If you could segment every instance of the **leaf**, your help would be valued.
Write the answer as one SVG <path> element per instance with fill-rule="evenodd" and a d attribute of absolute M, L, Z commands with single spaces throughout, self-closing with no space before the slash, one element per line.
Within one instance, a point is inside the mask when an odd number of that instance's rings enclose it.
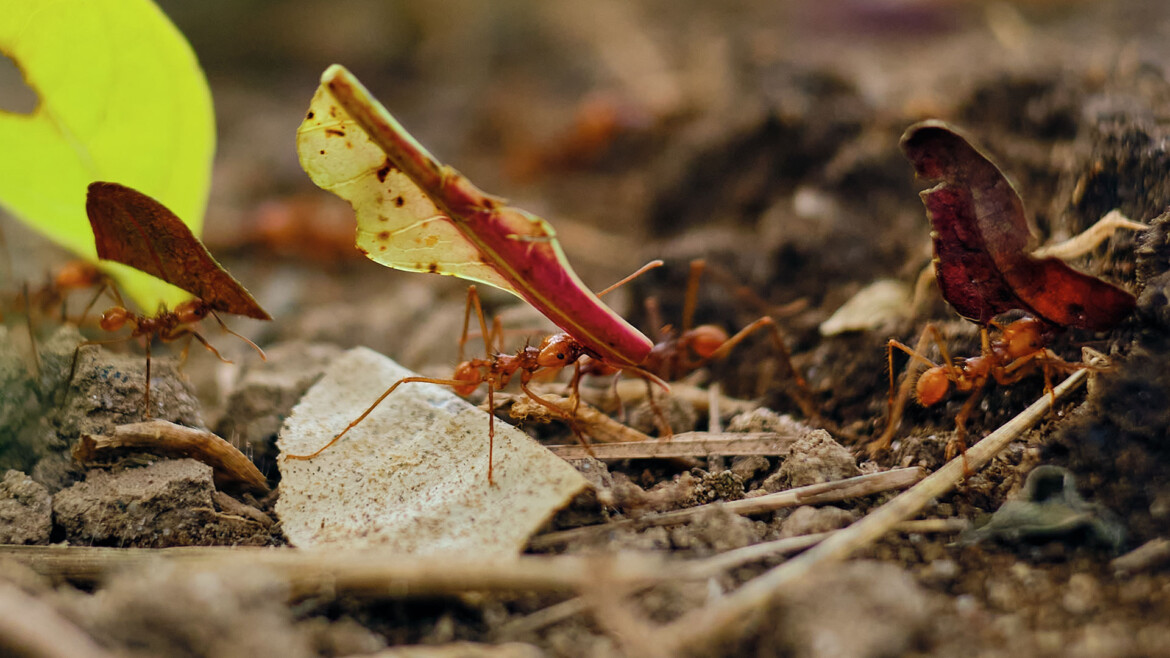
<path fill-rule="evenodd" d="M 491 285 L 521 296 L 595 355 L 612 364 L 638 365 L 650 351 L 651 342 L 598 299 L 574 274 L 557 240 L 554 229 L 546 221 L 484 193 L 451 167 L 441 164 L 409 135 L 345 68 L 334 64 L 325 73 L 298 133 L 297 144 L 302 166 L 317 185 L 349 201 L 358 217 L 357 247 L 375 262 L 399 269 L 456 276 Z"/>
<path fill-rule="evenodd" d="M 198 235 L 206 205 L 215 137 L 213 112 L 207 83 L 188 44 L 157 6 L 147 0 L 0 0 L 0 50 L 21 68 L 27 84 L 38 94 L 38 105 L 31 114 L 0 113 L 0 142 L 6 149 L 0 161 L 0 202 L 20 219 L 78 255 L 94 261 L 97 257 L 84 214 L 86 186 L 94 180 L 115 180 L 145 191 L 175 210 Z M 173 307 L 188 295 L 162 282 L 125 267 L 109 265 L 124 291 L 149 313 L 162 301 Z"/>
<path fill-rule="evenodd" d="M 197 297 L 213 310 L 265 320 L 272 320 L 241 284 L 230 275 L 211 255 L 203 244 L 177 216 L 157 201 L 135 190 L 115 183 L 95 182 L 88 187 L 86 210 L 92 229 L 99 258 L 117 261 L 158 278 L 186 291 Z"/>
<path fill-rule="evenodd" d="M 1132 294 L 1095 277 L 1076 271 L 1057 258 L 1035 258 L 1028 253 L 1030 235 L 1020 196 L 998 167 L 949 126 L 939 121 L 926 121 L 911 126 L 901 138 L 901 147 L 920 177 L 942 182 L 921 194 L 932 228 L 936 273 L 942 295 L 961 315 L 984 326 L 997 315 L 1010 310 L 1023 310 L 1055 326 L 1102 330 L 1115 326 L 1136 306 Z"/>

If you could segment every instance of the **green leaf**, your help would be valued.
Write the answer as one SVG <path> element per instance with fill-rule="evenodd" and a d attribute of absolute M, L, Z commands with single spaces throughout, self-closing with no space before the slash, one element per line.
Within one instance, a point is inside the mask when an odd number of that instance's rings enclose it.
<path fill-rule="evenodd" d="M 85 212 L 86 187 L 95 180 L 115 181 L 140 190 L 170 207 L 198 236 L 206 207 L 215 139 L 213 110 L 207 82 L 188 43 L 157 6 L 147 0 L 0 0 L 0 51 L 16 62 L 39 101 L 31 115 L 0 112 L 0 202 L 17 217 L 83 258 L 97 261 L 94 240 Z M 118 281 L 123 291 L 148 313 L 162 303 L 172 306 L 190 295 L 151 276 L 115 263 L 101 263 Z"/>

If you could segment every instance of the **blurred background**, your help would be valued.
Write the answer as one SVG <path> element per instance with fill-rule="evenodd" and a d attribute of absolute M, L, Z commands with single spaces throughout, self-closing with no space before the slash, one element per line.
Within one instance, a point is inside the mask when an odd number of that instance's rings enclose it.
<path fill-rule="evenodd" d="M 365 260 L 352 248 L 353 222 L 348 206 L 314 187 L 297 164 L 293 137 L 322 71 L 334 61 L 348 66 L 423 144 L 483 188 L 553 221 L 578 272 L 591 287 L 602 288 L 654 257 L 669 263 L 613 297 L 613 306 L 653 333 L 642 310 L 645 297 L 660 299 L 664 321 L 678 323 L 688 259 L 706 256 L 716 267 L 698 316 L 735 328 L 765 312 L 781 317 L 798 353 L 819 345 L 818 325 L 862 287 L 881 277 L 911 282 L 929 258 L 929 235 L 910 168 L 897 150 L 897 138 L 910 122 L 931 116 L 953 121 L 979 138 L 1018 184 L 1042 238 L 1066 236 L 1118 204 L 1138 220 L 1156 209 L 1160 193 L 1125 194 L 1124 183 L 1094 180 L 1091 127 L 1126 103 L 1156 125 L 1167 94 L 1162 68 L 1170 59 L 1170 8 L 1160 0 L 975 2 L 960 0 L 838 0 L 822 2 L 651 0 L 636 1 L 310 0 L 167 0 L 159 4 L 190 40 L 210 79 L 218 119 L 218 150 L 204 238 L 211 249 L 278 319 L 270 325 L 233 322 L 264 345 L 291 338 L 375 347 L 415 367 L 453 362 L 465 286 L 459 281 L 394 272 Z M 68 258 L 10 221 L 2 223 L 17 280 L 38 280 Z M 520 309 L 516 323 L 530 327 L 540 320 Z M 494 309 L 510 298 L 490 296 Z"/>

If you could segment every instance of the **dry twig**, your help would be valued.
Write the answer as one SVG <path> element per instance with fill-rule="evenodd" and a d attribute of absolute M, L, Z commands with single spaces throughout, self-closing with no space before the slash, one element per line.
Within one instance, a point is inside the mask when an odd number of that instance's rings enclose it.
<path fill-rule="evenodd" d="M 781 456 L 788 454 L 792 446 L 800 437 L 796 434 L 783 434 L 772 432 L 731 433 L 685 432 L 666 439 L 591 446 L 591 451 L 578 444 L 571 444 L 547 446 L 550 451 L 566 460 L 581 459 L 592 456 L 598 459 L 636 459 L 690 457 L 703 457 L 711 455 L 734 456 L 748 455 Z"/>
<path fill-rule="evenodd" d="M 636 519 L 626 519 L 600 525 L 588 526 L 537 536 L 531 540 L 529 546 L 535 550 L 544 550 L 605 534 L 614 530 L 634 527 L 641 528 L 685 523 L 703 514 L 714 505 L 733 513 L 743 515 L 757 514 L 795 506 L 833 502 L 911 486 L 923 477 L 921 468 L 903 468 L 830 482 L 815 484 L 766 495 L 734 501 L 712 503 L 674 511 L 650 515 Z"/>
<path fill-rule="evenodd" d="M 266 479 L 251 461 L 233 445 L 213 433 L 178 425 L 168 421 L 156 420 L 116 426 L 112 436 L 83 435 L 73 451 L 74 458 L 83 463 L 95 462 L 101 455 L 119 449 L 142 450 L 156 454 L 193 458 L 212 467 L 217 486 L 230 485 L 241 485 L 251 490 L 263 493 L 269 492 Z"/>
<path fill-rule="evenodd" d="M 686 614 L 657 631 L 660 640 L 677 651 L 718 636 L 751 620 L 753 612 L 764 609 L 776 592 L 813 571 L 842 560 L 881 537 L 899 523 L 913 516 L 935 499 L 948 492 L 965 477 L 962 458 L 956 458 L 902 494 L 800 556 L 779 566 L 750 582 L 715 604 Z M 966 461 L 972 471 L 983 467 L 1005 447 L 1043 417 L 1056 399 L 1062 398 L 1085 382 L 1089 370 L 1079 370 L 1070 376 L 1049 395 L 1044 395 L 1025 410 L 967 451 Z"/>
<path fill-rule="evenodd" d="M 189 572 L 217 570 L 245 565 L 271 572 L 289 583 L 290 599 L 299 600 L 314 596 L 419 597 L 454 594 L 473 591 L 518 592 L 573 592 L 592 581 L 603 564 L 614 582 L 634 587 L 674 578 L 674 569 L 669 562 L 652 555 L 623 553 L 605 556 L 520 556 L 516 558 L 465 560 L 446 555 L 416 556 L 377 550 L 341 550 L 319 551 L 234 547 L 195 547 L 156 549 L 126 549 L 99 547 L 0 546 L 0 557 L 12 559 L 45 576 L 87 585 L 97 583 L 116 570 L 146 570 L 152 560 L 163 559 L 180 562 Z"/>

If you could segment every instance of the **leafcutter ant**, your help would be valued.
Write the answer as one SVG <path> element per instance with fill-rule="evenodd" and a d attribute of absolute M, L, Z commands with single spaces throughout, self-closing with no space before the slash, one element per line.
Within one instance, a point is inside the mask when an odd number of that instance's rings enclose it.
<path fill-rule="evenodd" d="M 98 256 L 103 259 L 120 262 L 162 279 L 196 296 L 177 305 L 173 310 L 161 309 L 153 315 L 138 314 L 128 310 L 115 289 L 111 287 L 118 304 L 105 311 L 99 323 L 103 330 L 114 331 L 129 327 L 131 331 L 127 337 L 104 341 L 84 341 L 75 352 L 70 374 L 70 382 L 75 372 L 80 348 L 86 345 L 119 342 L 140 337 L 144 338 L 146 357 L 145 414 L 151 414 L 150 399 L 151 342 L 155 337 L 167 343 L 186 337 L 196 339 L 222 361 L 229 362 L 191 326 L 208 315 L 214 318 L 224 330 L 244 340 L 264 358 L 263 351 L 248 339 L 228 328 L 219 317 L 220 312 L 267 320 L 272 319 L 239 283 L 218 264 L 190 229 L 161 203 L 133 189 L 114 183 L 95 182 L 88 187 L 86 210 L 94 233 Z M 187 350 L 185 346 L 182 359 L 186 358 Z"/>

